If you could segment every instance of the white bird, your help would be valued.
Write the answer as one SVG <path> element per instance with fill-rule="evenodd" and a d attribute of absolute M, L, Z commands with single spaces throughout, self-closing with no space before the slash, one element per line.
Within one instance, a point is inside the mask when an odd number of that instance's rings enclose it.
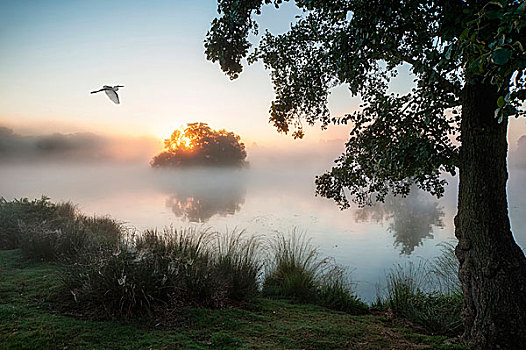
<path fill-rule="evenodd" d="M 92 91 L 91 94 L 93 94 L 99 92 L 104 91 L 109 98 L 116 104 L 120 104 L 119 97 L 116 92 L 120 88 L 125 87 L 119 85 L 111 87 L 111 86 L 104 85 L 102 89 L 96 91 Z"/>

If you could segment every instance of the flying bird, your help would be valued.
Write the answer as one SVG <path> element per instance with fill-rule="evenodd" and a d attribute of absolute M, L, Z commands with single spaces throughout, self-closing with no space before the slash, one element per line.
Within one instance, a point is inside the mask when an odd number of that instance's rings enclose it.
<path fill-rule="evenodd" d="M 110 86 L 104 85 L 102 89 L 96 91 L 92 91 L 91 94 L 93 94 L 99 92 L 104 91 L 106 94 L 110 99 L 112 101 L 116 104 L 120 104 L 119 97 L 117 93 L 118 89 L 124 87 L 124 86 L 117 85 L 112 87 L 113 86 Z"/>

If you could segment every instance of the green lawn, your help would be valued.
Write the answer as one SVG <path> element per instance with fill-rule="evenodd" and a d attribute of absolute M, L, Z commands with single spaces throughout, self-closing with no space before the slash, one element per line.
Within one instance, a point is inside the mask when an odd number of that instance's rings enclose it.
<path fill-rule="evenodd" d="M 152 319 L 136 320 L 127 322 L 87 320 L 78 309 L 66 311 L 56 300 L 60 292 L 60 268 L 54 265 L 24 262 L 19 250 L 0 251 L 0 349 L 459 349 L 459 345 L 450 345 L 450 340 L 442 336 L 428 336 L 381 315 L 352 316 L 344 313 L 332 311 L 319 306 L 295 304 L 282 300 L 256 299 L 253 304 L 243 309 L 214 310 L 197 308 L 183 310 L 170 318 L 170 322 Z M 77 313 L 77 318 L 67 315 Z"/>

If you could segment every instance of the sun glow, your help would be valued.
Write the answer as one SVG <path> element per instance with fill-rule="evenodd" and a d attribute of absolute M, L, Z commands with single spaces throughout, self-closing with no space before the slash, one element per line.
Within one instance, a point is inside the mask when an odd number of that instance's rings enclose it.
<path fill-rule="evenodd" d="M 166 150 L 174 151 L 179 150 L 179 151 L 184 150 L 191 150 L 194 146 L 193 139 L 187 135 L 187 130 L 183 131 L 176 129 L 169 138 L 164 139 L 164 146 Z"/>
<path fill-rule="evenodd" d="M 184 147 L 189 149 L 193 148 L 192 140 L 188 137 L 185 135 L 183 135 L 180 139 L 180 144 Z"/>

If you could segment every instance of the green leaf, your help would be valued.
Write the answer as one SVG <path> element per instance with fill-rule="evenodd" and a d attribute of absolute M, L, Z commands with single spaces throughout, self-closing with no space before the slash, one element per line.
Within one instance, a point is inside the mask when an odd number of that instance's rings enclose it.
<path fill-rule="evenodd" d="M 499 11 L 495 11 L 491 10 L 489 11 L 488 11 L 483 15 L 487 18 L 491 20 L 492 19 L 496 19 L 500 17 L 501 16 Z"/>
<path fill-rule="evenodd" d="M 503 96 L 499 96 L 498 100 L 497 101 L 497 106 L 500 108 L 502 108 L 506 103 Z"/>
<path fill-rule="evenodd" d="M 498 65 L 503 65 L 507 63 L 511 57 L 511 52 L 505 48 L 501 48 L 494 51 L 491 55 L 492 62 Z"/>
<path fill-rule="evenodd" d="M 469 28 L 465 28 L 467 29 L 464 29 L 460 36 L 461 41 L 462 40 L 467 40 L 465 39 L 469 38 L 469 30 L 470 32 Z"/>
<path fill-rule="evenodd" d="M 482 57 L 480 57 L 473 61 L 469 67 L 469 69 L 473 72 L 478 74 L 483 72 L 483 61 Z"/>

